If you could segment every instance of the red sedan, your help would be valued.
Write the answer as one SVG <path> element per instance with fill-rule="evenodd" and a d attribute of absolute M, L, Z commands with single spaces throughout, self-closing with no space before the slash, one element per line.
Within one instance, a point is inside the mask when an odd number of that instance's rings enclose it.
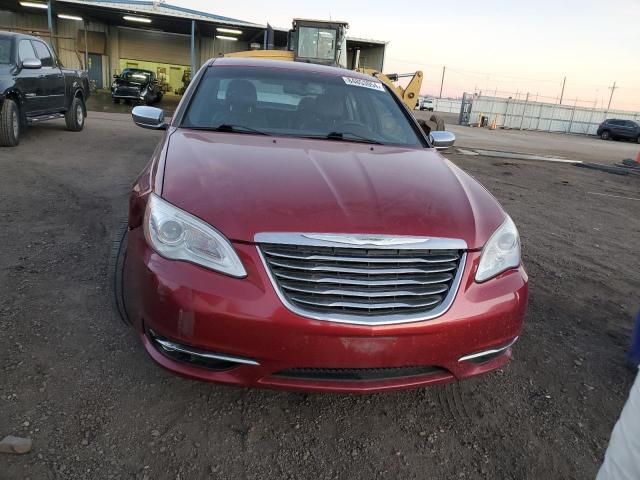
<path fill-rule="evenodd" d="M 434 139 L 425 134 L 399 99 L 378 79 L 342 69 L 301 63 L 229 58 L 212 60 L 197 73 L 168 126 L 160 109 L 137 106 L 132 115 L 139 126 L 166 130 L 163 138 L 132 190 L 127 230 L 119 247 L 115 282 L 120 313 L 137 331 L 148 354 L 163 367 L 188 377 L 234 385 L 313 391 L 370 392 L 416 387 L 466 378 L 505 366 L 521 331 L 527 302 L 527 276 L 521 264 L 519 235 L 513 222 L 488 190 L 437 152 Z"/>

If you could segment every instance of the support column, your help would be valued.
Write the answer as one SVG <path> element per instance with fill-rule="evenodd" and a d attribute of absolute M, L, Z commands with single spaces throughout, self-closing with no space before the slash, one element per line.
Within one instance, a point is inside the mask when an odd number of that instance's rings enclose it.
<path fill-rule="evenodd" d="M 84 70 L 88 72 L 89 68 L 88 61 L 88 53 L 87 32 L 87 23 L 86 21 L 87 20 L 83 21 L 84 31 Z"/>
<path fill-rule="evenodd" d="M 196 64 L 196 50 L 195 46 L 196 42 L 195 40 L 196 34 L 196 21 L 192 19 L 191 32 L 191 41 L 190 45 L 191 51 L 190 50 L 191 60 L 191 78 L 194 77 L 197 69 Z"/>
<path fill-rule="evenodd" d="M 47 15 L 49 35 L 49 42 L 57 56 L 59 58 L 57 41 L 56 36 L 56 29 L 54 13 L 54 0 L 47 0 Z"/>

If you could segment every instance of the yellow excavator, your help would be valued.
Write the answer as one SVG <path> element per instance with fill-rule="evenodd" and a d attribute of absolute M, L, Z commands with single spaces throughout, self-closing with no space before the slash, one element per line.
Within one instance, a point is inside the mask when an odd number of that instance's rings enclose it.
<path fill-rule="evenodd" d="M 302 19 L 293 19 L 293 29 L 288 32 L 288 49 L 284 50 L 267 49 L 228 53 L 224 57 L 247 57 L 286 61 L 295 61 L 345 67 L 347 63 L 346 32 L 349 26 L 347 22 L 329 21 Z M 388 85 L 399 97 L 410 110 L 414 110 L 417 104 L 424 74 L 420 71 L 407 74 L 384 74 L 375 70 L 358 66 L 360 56 L 356 52 L 355 66 L 354 70 L 363 73 L 371 75 Z M 411 77 L 405 88 L 396 84 L 399 78 Z"/>

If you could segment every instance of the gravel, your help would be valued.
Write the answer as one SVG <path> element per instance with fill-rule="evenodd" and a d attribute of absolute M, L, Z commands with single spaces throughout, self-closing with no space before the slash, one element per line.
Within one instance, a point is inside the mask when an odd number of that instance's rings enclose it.
<path fill-rule="evenodd" d="M 452 160 L 478 178 L 498 197 L 522 231 L 524 259 L 531 279 L 530 306 L 525 329 L 509 367 L 478 379 L 428 389 L 367 396 L 307 394 L 231 388 L 183 379 L 161 370 L 145 354 L 137 339 L 111 313 L 106 274 L 113 228 L 125 217 L 129 185 L 150 157 L 159 134 L 135 128 L 126 116 L 90 113 L 84 133 L 65 132 L 59 121 L 32 128 L 18 148 L 0 150 L 0 383 L 0 434 L 32 438 L 34 448 L 26 455 L 0 455 L 0 479 L 251 479 L 498 478 L 502 479 L 593 478 L 602 459 L 611 429 L 626 397 L 633 375 L 623 364 L 640 288 L 637 240 L 640 236 L 640 219 L 637 202 L 587 194 L 597 192 L 629 197 L 637 196 L 639 180 L 561 165 L 450 154 Z"/>

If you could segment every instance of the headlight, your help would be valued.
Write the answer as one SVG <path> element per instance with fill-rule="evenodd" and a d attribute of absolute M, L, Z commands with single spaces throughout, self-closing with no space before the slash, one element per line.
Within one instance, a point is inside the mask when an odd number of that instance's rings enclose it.
<path fill-rule="evenodd" d="M 146 207 L 144 223 L 144 231 L 145 237 L 150 246 L 158 253 L 167 259 L 187 261 L 237 278 L 246 277 L 246 272 L 232 245 L 222 234 L 206 223 L 199 219 L 165 201 L 155 194 L 151 194 Z"/>
<path fill-rule="evenodd" d="M 476 282 L 482 282 L 494 277 L 506 270 L 520 266 L 520 241 L 517 229 L 510 217 L 507 217 L 503 224 L 497 229 L 485 245 L 482 252 L 478 269 L 475 278 Z"/>

